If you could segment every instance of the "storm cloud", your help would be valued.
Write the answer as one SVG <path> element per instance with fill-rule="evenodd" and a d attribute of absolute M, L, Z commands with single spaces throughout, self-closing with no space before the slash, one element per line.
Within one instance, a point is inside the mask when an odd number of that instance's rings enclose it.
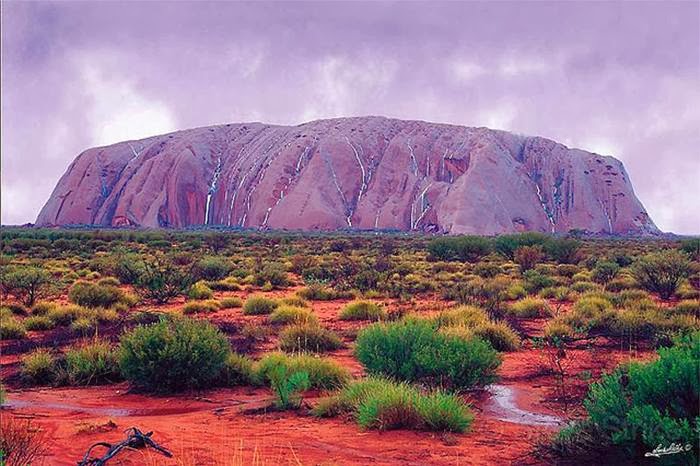
<path fill-rule="evenodd" d="M 2 73 L 1 86 L 2 224 L 31 223 L 73 158 L 85 148 L 187 128 L 221 123 L 259 121 L 291 125 L 326 117 L 374 115 L 504 129 L 518 133 L 545 136 L 567 145 L 617 157 L 624 162 L 638 195 L 661 230 L 700 234 L 700 2 L 560 2 L 425 2 L 287 2 L 283 3 L 169 2 L 3 2 L 2 7 Z"/>

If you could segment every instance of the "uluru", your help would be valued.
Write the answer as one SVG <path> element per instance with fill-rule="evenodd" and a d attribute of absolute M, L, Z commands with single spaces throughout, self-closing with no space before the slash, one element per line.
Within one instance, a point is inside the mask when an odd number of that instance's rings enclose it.
<path fill-rule="evenodd" d="M 294 126 L 242 123 L 197 128 L 86 150 L 75 159 L 60 180 L 36 220 L 39 226 L 88 224 L 109 227 L 129 226 L 159 228 L 178 228 L 201 225 L 272 229 L 317 230 L 366 229 L 489 235 L 521 231 L 565 233 L 573 229 L 606 234 L 655 234 L 659 231 L 636 196 L 623 164 L 614 158 L 567 147 L 555 141 L 497 130 L 368 116 L 319 120 Z"/>

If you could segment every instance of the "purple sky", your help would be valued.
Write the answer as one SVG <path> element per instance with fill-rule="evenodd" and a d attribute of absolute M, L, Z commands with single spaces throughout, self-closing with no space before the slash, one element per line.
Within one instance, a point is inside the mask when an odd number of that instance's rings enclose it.
<path fill-rule="evenodd" d="M 2 2 L 2 224 L 32 222 L 71 160 L 85 148 L 186 128 L 226 122 L 259 121 L 291 125 L 319 118 L 370 114 L 489 127 L 548 137 L 570 146 L 616 156 L 624 162 L 639 197 L 660 229 L 676 232 L 700 234 L 700 2 L 556 2 L 380 3 L 225 3 L 148 2 L 74 3 Z"/>

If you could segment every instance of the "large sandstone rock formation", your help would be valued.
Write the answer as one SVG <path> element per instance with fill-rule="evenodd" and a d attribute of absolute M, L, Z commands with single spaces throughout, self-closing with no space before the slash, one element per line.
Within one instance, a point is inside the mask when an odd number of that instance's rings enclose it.
<path fill-rule="evenodd" d="M 619 234 L 657 233 L 657 229 L 636 196 L 622 163 L 614 158 L 568 148 L 554 141 L 486 129 L 373 117 L 320 120 L 296 126 L 277 126 L 258 123 L 232 124 L 192 129 L 88 150 L 79 155 L 64 174 L 36 220 L 39 225 L 91 224 L 108 226 L 181 227 L 204 224 L 281 229 L 330 230 L 347 228 L 417 230 L 456 233 L 493 234 L 519 231 L 566 232 L 574 228 L 597 232 Z"/>

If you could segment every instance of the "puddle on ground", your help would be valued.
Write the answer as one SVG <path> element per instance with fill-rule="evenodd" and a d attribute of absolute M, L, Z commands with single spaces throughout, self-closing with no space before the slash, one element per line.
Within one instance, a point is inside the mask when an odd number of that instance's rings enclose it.
<path fill-rule="evenodd" d="M 535 426 L 547 426 L 551 427 L 560 426 L 566 423 L 563 419 L 550 415 L 536 413 L 516 407 L 516 388 L 509 386 L 494 384 L 485 388 L 491 395 L 484 410 L 490 413 L 499 420 L 514 423 Z"/>

